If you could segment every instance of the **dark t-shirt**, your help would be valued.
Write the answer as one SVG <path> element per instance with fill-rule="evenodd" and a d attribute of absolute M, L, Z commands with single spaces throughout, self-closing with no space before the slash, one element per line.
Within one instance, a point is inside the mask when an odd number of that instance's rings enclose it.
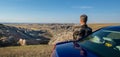
<path fill-rule="evenodd" d="M 75 40 L 79 40 L 85 37 L 86 36 L 87 36 L 92 33 L 92 29 L 86 25 L 81 25 L 83 26 L 75 27 L 73 31 L 74 31 L 73 36 L 74 41 Z"/>

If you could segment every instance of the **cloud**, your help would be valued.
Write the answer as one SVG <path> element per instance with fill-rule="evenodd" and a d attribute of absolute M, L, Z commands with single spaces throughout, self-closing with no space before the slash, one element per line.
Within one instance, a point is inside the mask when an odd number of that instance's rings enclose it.
<path fill-rule="evenodd" d="M 72 8 L 84 9 L 90 9 L 94 7 L 90 6 L 73 6 Z"/>

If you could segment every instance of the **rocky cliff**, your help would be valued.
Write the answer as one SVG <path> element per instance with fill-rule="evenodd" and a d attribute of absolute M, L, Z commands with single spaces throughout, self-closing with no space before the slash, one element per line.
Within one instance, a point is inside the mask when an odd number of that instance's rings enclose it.
<path fill-rule="evenodd" d="M 13 45 L 11 46 L 16 45 L 24 45 L 39 44 L 48 44 L 49 41 L 52 36 L 50 32 L 43 30 L 36 30 L 38 31 L 23 28 L 19 28 L 11 26 L 7 26 L 2 24 L 0 24 L 0 46 L 9 46 Z"/>

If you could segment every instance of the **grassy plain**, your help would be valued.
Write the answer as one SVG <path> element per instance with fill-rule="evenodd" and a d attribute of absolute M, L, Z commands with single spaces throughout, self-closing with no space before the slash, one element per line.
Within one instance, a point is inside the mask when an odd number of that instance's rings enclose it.
<path fill-rule="evenodd" d="M 10 47 L 6 47 L 0 48 L 0 57 L 50 57 L 51 51 L 53 47 L 54 46 L 44 45 L 31 45 L 29 46 L 18 46 Z"/>

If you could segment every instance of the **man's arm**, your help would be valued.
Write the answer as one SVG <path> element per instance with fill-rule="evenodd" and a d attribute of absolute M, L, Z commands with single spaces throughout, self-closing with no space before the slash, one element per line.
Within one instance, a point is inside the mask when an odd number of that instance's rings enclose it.
<path fill-rule="evenodd" d="M 83 36 L 84 32 L 84 30 L 80 28 L 76 28 L 73 33 L 73 38 L 75 41 L 79 39 Z"/>

